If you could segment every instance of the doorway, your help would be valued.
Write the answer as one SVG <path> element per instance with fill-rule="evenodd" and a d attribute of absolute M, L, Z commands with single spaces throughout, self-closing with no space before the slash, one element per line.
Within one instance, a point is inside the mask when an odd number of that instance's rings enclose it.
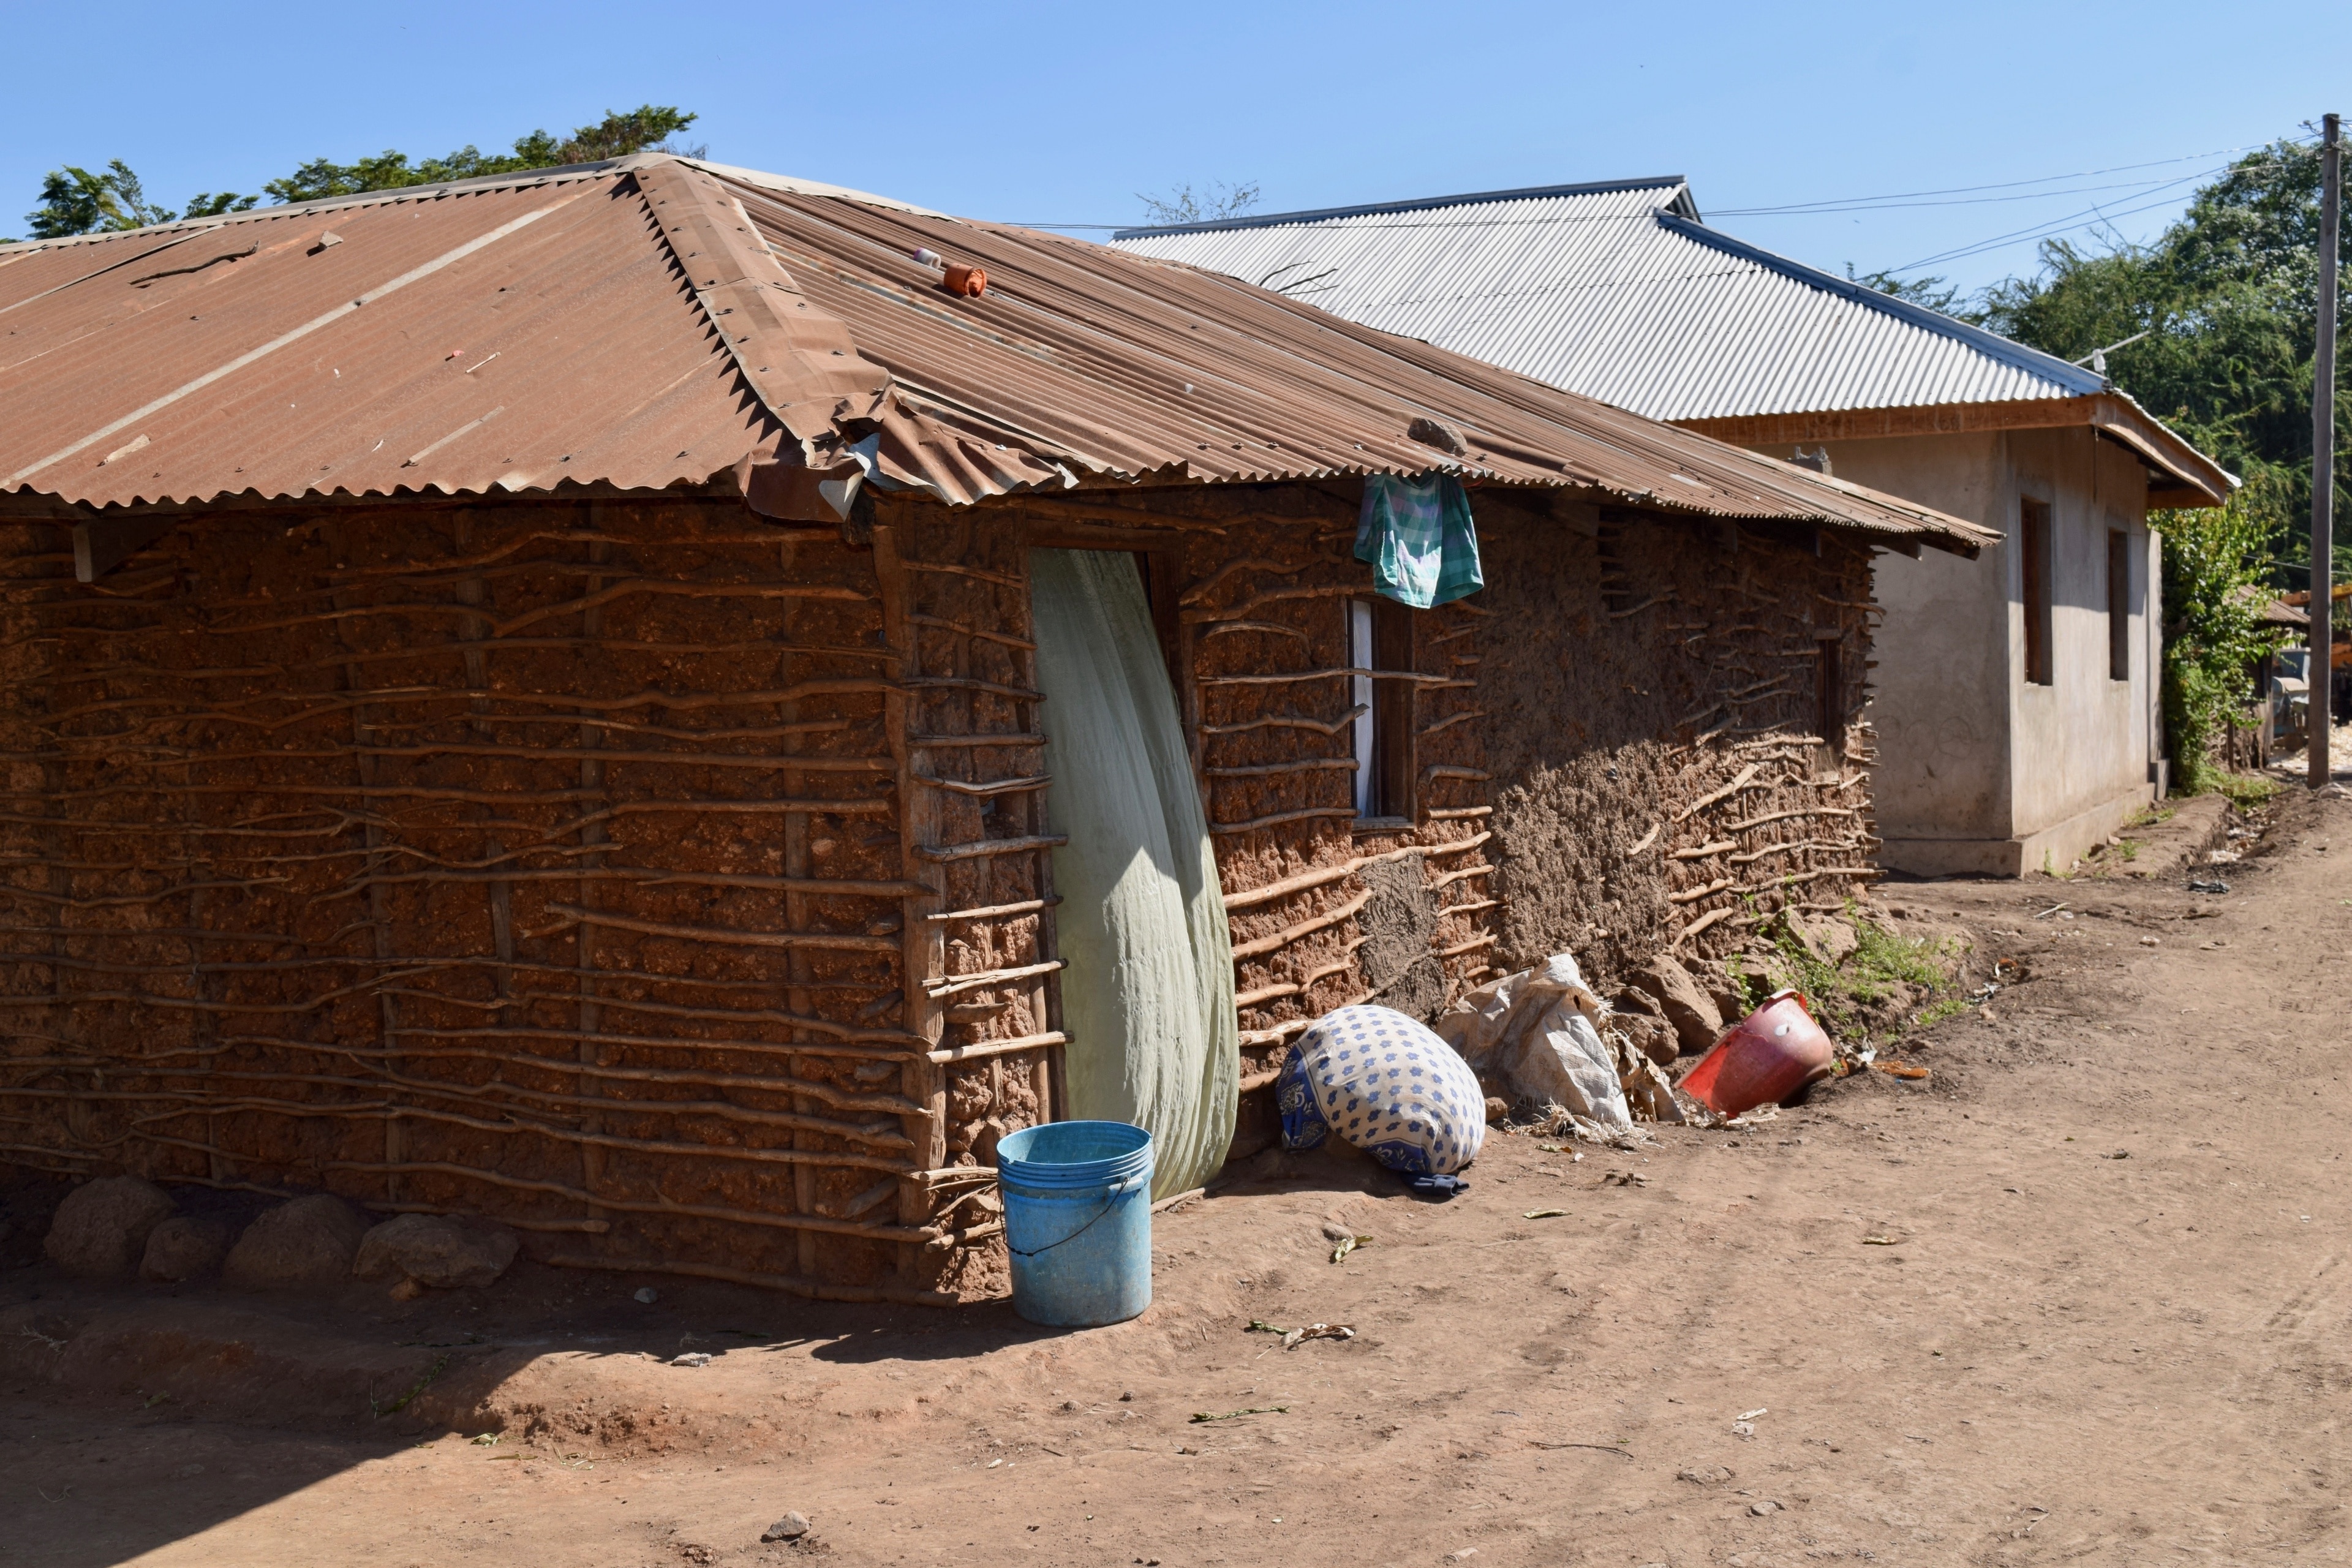
<path fill-rule="evenodd" d="M 1129 1121 L 1154 1134 L 1156 1196 L 1202 1186 L 1222 1164 L 1232 1136 L 1238 1092 L 1238 1045 L 1231 949 L 1215 859 L 1178 708 L 1139 561 L 1122 549 L 1031 549 L 1030 578 L 1052 831 L 1069 840 L 1053 852 L 1062 1006 L 1066 1113 L 1072 1118 Z"/>

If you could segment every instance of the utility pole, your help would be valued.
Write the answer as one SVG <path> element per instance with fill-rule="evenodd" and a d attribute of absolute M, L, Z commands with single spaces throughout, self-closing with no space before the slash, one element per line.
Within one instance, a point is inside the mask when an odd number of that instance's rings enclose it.
<path fill-rule="evenodd" d="M 2309 605 L 2310 647 L 2307 687 L 2309 726 L 2307 784 L 2314 791 L 2326 786 L 2331 778 L 2332 688 L 2332 570 L 2333 479 L 2341 166 L 2340 117 L 2330 112 L 2325 116 L 2322 157 L 2323 184 L 2319 268 L 2319 300 L 2315 363 L 2313 504 L 2310 553 L 2311 583 Z"/>

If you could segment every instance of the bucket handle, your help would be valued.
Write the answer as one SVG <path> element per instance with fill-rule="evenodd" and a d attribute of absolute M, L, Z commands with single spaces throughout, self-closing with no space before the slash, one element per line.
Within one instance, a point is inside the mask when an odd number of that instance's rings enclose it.
<path fill-rule="evenodd" d="M 1007 1248 L 1013 1256 L 1033 1258 L 1076 1238 L 1118 1206 L 1118 1200 L 1147 1186 L 1151 1174 L 1148 1171 L 1108 1184 L 1104 1191 L 1104 1206 L 1082 1226 L 1063 1237 L 1042 1247 L 1026 1251 L 1012 1247 L 1008 1237 Z"/>

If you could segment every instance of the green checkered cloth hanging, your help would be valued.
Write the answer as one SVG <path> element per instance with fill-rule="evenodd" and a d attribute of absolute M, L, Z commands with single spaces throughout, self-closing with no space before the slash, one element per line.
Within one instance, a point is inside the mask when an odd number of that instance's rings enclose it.
<path fill-rule="evenodd" d="M 1376 473 L 1367 477 L 1353 556 L 1373 566 L 1376 590 L 1384 596 L 1414 608 L 1425 609 L 1478 592 L 1484 584 L 1475 526 L 1466 495 L 1457 479 L 1434 473 L 1413 479 Z"/>

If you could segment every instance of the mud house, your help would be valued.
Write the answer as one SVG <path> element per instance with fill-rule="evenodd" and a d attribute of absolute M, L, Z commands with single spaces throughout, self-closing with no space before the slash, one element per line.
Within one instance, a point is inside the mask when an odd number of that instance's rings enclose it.
<path fill-rule="evenodd" d="M 2218 504 L 2236 481 L 2116 387 L 2098 368 L 2070 364 L 1945 315 L 1746 244 L 1705 224 L 1685 179 L 1670 176 L 1449 196 L 1121 232 L 1118 247 L 1265 281 L 1350 320 L 1433 342 L 1603 401 L 1887 491 L 2001 532 L 2006 542 L 1974 563 L 1942 554 L 1881 558 L 1875 593 L 1887 612 L 1871 711 L 1882 747 L 1876 795 L 1887 866 L 1926 875 L 2063 868 L 2163 788 L 2158 540 L 2150 510 Z"/>
<path fill-rule="evenodd" d="M 1703 960 L 1784 902 L 1839 903 L 1873 875 L 1870 561 L 1880 550 L 1976 552 L 1990 532 L 1195 270 L 808 183 L 654 155 L 0 251 L 1 648 L 0 1157 L 28 1170 L 344 1195 L 375 1209 L 494 1215 L 549 1264 L 679 1271 L 851 1299 L 956 1300 L 996 1288 L 989 1161 L 1002 1132 L 1055 1115 L 1133 1113 L 1163 1135 L 1162 1184 L 1196 1183 L 1223 1157 L 1241 1095 L 1312 1016 L 1369 994 L 1424 1013 L 1496 967 L 1570 947 L 1603 971 L 1667 946 Z M 1367 475 L 1437 472 L 1470 487 L 1486 588 L 1427 612 L 1380 599 L 1352 550 Z"/>

